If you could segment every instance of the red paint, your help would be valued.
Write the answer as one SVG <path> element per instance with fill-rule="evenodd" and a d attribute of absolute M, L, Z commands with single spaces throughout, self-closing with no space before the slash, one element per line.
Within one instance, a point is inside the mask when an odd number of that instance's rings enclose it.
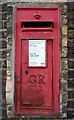
<path fill-rule="evenodd" d="M 47 7 L 41 8 L 20 8 L 20 7 L 15 9 L 15 54 L 14 52 L 15 56 L 15 86 L 14 99 L 15 107 L 14 105 L 15 114 L 19 114 L 36 115 L 55 115 L 59 114 L 59 69 L 60 59 L 59 55 L 60 51 L 59 46 L 60 46 L 59 41 L 59 8 L 45 8 Z M 46 48 L 45 47 L 46 57 L 46 66 L 42 67 L 38 66 L 39 67 L 32 66 L 34 67 L 29 67 L 28 62 L 28 47 L 29 45 L 28 40 L 38 39 L 45 40 Z M 34 24 L 32 23 L 35 22 Z M 28 25 L 27 23 L 28 21 Z"/>

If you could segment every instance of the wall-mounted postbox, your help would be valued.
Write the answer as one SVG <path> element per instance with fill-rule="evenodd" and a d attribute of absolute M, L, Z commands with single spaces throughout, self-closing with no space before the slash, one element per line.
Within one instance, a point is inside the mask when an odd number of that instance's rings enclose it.
<path fill-rule="evenodd" d="M 38 7 L 30 8 L 25 8 L 17 7 L 15 10 L 15 56 L 15 81 L 14 100 L 15 107 L 14 109 L 16 114 L 36 115 L 54 115 L 59 114 L 59 50 L 60 52 L 59 45 L 59 9 L 55 7 L 53 9 L 52 7 L 48 8 L 44 7 L 45 8 L 36 8 Z"/>

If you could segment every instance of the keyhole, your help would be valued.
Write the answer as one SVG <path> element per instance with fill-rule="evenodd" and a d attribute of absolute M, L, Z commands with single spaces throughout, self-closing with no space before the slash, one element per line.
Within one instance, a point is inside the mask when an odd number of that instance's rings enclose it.
<path fill-rule="evenodd" d="M 26 75 L 28 75 L 28 71 L 26 71 Z"/>

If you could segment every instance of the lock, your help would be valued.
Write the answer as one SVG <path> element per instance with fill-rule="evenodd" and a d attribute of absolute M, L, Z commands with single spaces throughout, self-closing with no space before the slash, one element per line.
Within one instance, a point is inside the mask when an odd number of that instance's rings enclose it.
<path fill-rule="evenodd" d="M 28 75 L 28 70 L 26 70 L 26 75 Z"/>

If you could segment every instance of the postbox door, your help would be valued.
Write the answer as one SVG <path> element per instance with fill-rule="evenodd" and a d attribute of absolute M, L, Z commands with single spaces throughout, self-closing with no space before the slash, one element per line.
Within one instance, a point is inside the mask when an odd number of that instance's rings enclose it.
<path fill-rule="evenodd" d="M 48 107 L 52 106 L 52 65 L 53 67 L 52 55 L 53 51 L 52 50 L 52 40 L 25 40 L 23 38 L 22 42 L 22 46 L 21 47 L 22 51 L 21 56 L 21 64 L 22 62 L 21 71 L 22 71 L 21 74 L 21 107 Z M 32 46 L 34 41 L 35 44 L 34 45 L 36 45 L 37 42 L 37 44 L 38 50 L 37 48 L 36 48 L 33 52 L 33 50 L 35 46 L 34 47 L 29 48 L 32 42 Z M 37 57 L 39 57 L 39 62 L 38 59 L 38 58 L 35 60 L 34 56 Z M 40 56 L 40 54 L 43 54 L 40 59 L 39 55 Z M 42 49 L 44 49 L 44 53 L 42 53 Z M 40 44 L 40 46 L 38 45 L 38 41 Z M 40 43 L 42 41 L 44 42 L 42 43 Z M 38 54 L 36 54 L 36 52 L 38 53 L 40 53 Z M 31 58 L 30 56 L 31 53 Z M 41 48 L 41 52 L 40 50 Z M 32 50 L 32 54 L 31 52 Z M 33 56 L 33 60 L 32 58 Z M 42 44 L 42 47 L 41 45 Z M 37 52 L 36 50 L 37 49 Z M 43 63 L 40 63 L 41 62 Z"/>

